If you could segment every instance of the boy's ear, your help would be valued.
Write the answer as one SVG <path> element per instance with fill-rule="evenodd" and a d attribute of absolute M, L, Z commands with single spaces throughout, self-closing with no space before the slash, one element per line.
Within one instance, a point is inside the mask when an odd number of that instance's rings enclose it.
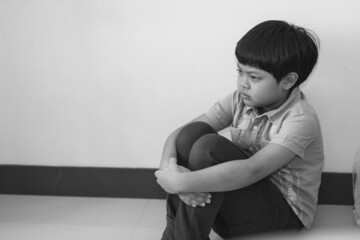
<path fill-rule="evenodd" d="M 293 87 L 298 79 L 298 74 L 294 72 L 291 72 L 287 74 L 283 79 L 283 88 L 286 90 L 292 89 L 290 88 Z"/>

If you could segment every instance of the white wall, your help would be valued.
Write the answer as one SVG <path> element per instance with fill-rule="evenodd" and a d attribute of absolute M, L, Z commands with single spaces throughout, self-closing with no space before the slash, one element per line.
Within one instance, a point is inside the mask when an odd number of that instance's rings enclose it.
<path fill-rule="evenodd" d="M 281 19 L 313 29 L 321 39 L 321 53 L 318 66 L 303 90 L 318 111 L 322 123 L 326 154 L 326 171 L 350 172 L 355 152 L 360 145 L 360 117 L 358 92 L 360 88 L 359 68 L 360 58 L 360 2 L 356 0 L 319 1 L 309 0 L 246 1 L 235 0 L 219 1 L 199 0 L 195 1 L 143 0 L 88 0 L 0 0 L 0 164 L 132 167 L 157 167 L 165 139 L 173 129 L 205 111 L 218 99 L 236 88 L 236 71 L 234 49 L 237 41 L 254 25 L 267 19 Z"/>

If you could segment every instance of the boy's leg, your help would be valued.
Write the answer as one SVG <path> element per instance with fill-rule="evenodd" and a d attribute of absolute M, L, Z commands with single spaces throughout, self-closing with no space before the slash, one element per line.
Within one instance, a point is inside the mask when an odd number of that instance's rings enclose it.
<path fill-rule="evenodd" d="M 225 220 L 227 228 L 232 238 L 258 233 L 267 233 L 283 231 L 299 231 L 303 226 L 301 222 L 291 208 L 279 190 L 271 181 L 269 177 L 242 189 L 226 192 L 219 214 Z"/>
<path fill-rule="evenodd" d="M 216 134 L 214 130 L 208 125 L 204 123 L 197 122 L 189 125 L 180 132 L 177 143 L 178 157 L 178 163 L 188 168 L 193 171 L 205 168 L 219 163 L 225 161 L 246 158 L 245 154 L 229 140 Z M 187 205 L 179 199 L 177 195 L 168 195 L 167 204 L 167 226 L 164 232 L 163 239 L 191 239 L 196 240 L 207 239 L 214 222 L 221 207 L 224 197 L 224 193 L 212 193 L 211 203 L 203 207 L 192 207 Z M 221 156 L 217 156 L 216 151 L 212 152 L 212 148 L 220 148 L 227 153 L 225 157 Z"/>
<path fill-rule="evenodd" d="M 213 193 L 212 204 L 221 204 L 221 207 L 215 220 L 213 228 L 218 234 L 224 238 L 232 237 L 257 233 L 261 233 L 281 231 L 299 231 L 303 226 L 301 222 L 291 208 L 278 188 L 271 182 L 270 177 L 267 177 L 247 187 L 232 191 L 221 193 Z M 199 139 L 194 145 L 189 157 L 189 165 L 192 170 L 204 169 L 204 165 L 217 164 L 228 161 L 240 159 L 247 159 L 246 155 L 230 141 L 216 134 L 208 134 Z"/>
<path fill-rule="evenodd" d="M 214 229 L 218 234 L 224 238 L 235 236 L 244 235 L 256 232 L 264 232 L 291 229 L 301 229 L 302 225 L 290 208 L 281 194 L 268 178 L 267 178 L 246 188 L 224 193 L 212 193 L 211 203 L 203 207 L 194 208 L 185 204 L 179 199 L 177 195 L 169 195 L 167 202 L 167 213 L 168 225 L 164 233 L 163 239 L 206 239 L 213 224 Z M 211 129 L 211 127 L 203 123 L 193 123 L 187 128 L 189 135 L 199 139 L 192 141 L 184 141 L 185 145 L 179 144 L 178 162 L 191 170 L 197 170 L 223 162 L 238 159 L 243 159 L 247 158 L 245 154 L 230 141 L 216 134 L 205 134 L 209 131 L 204 131 L 203 135 L 195 134 L 197 129 Z"/>
<path fill-rule="evenodd" d="M 194 171 L 206 168 L 214 165 L 233 160 L 247 159 L 247 155 L 239 148 L 228 139 L 217 134 L 206 134 L 197 140 L 194 144 L 190 152 L 188 166 L 190 170 Z M 207 236 L 210 232 L 211 228 L 215 227 L 216 232 L 223 238 L 227 238 L 231 236 L 229 232 L 226 224 L 219 212 L 224 203 L 225 192 L 212 192 L 211 203 L 206 205 L 205 207 L 197 207 L 193 216 L 193 225 L 196 231 L 198 231 Z M 202 238 L 190 238 L 193 239 L 204 239 Z"/>
<path fill-rule="evenodd" d="M 176 140 L 177 158 L 178 164 L 187 168 L 188 168 L 188 163 L 189 155 L 194 143 L 202 136 L 209 133 L 215 133 L 212 127 L 207 124 L 200 122 L 194 122 L 196 123 L 191 123 L 184 127 L 180 132 Z M 168 194 L 167 197 L 167 217 L 166 215 L 167 224 L 162 237 L 162 240 L 174 240 L 177 235 L 177 239 L 181 239 L 178 233 L 175 234 L 174 226 L 176 217 L 179 212 L 183 212 L 182 217 L 178 216 L 178 219 L 182 218 L 187 219 L 186 215 L 191 215 L 194 210 L 194 208 L 186 205 L 185 203 L 181 201 L 177 194 Z M 177 230 L 185 227 L 177 226 Z M 183 221 L 186 222 L 186 220 Z"/>
<path fill-rule="evenodd" d="M 303 226 L 301 222 L 291 208 L 278 188 L 271 182 L 270 177 L 267 177 L 247 187 L 232 191 L 221 193 L 212 193 L 213 198 L 211 204 L 221 205 L 218 214 L 214 220 L 214 229 L 218 234 L 224 238 L 234 237 L 256 233 L 261 233 L 281 231 L 299 231 Z M 228 161 L 247 158 L 245 154 L 230 141 L 216 134 L 208 134 L 199 139 L 194 145 L 189 156 L 189 165 L 192 170 L 204 169 L 204 165 L 217 164 Z M 204 212 L 201 216 L 209 217 L 210 212 Z"/>

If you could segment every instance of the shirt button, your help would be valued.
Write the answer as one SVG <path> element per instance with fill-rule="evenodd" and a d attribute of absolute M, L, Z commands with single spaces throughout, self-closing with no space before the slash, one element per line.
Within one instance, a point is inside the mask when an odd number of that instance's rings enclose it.
<path fill-rule="evenodd" d="M 254 126 L 253 129 L 256 130 L 259 128 L 256 126 Z"/>

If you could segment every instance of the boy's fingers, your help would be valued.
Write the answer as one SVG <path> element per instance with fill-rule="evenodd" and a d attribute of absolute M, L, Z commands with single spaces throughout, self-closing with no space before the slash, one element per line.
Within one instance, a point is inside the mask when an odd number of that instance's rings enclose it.
<path fill-rule="evenodd" d="M 190 195 L 192 195 L 192 193 L 187 193 L 183 194 L 179 194 L 180 199 L 186 204 L 193 207 L 200 206 L 204 206 L 206 205 L 205 202 L 200 200 L 200 201 L 196 199 L 191 198 Z"/>
<path fill-rule="evenodd" d="M 189 193 L 188 195 L 190 200 L 193 206 L 194 205 L 198 205 L 205 206 L 206 202 L 208 205 L 211 201 L 210 198 L 206 197 L 208 195 L 202 196 L 196 193 Z"/>
<path fill-rule="evenodd" d="M 203 208 L 206 204 L 206 203 L 202 201 L 192 200 L 191 202 L 193 206 L 203 206 Z"/>
<path fill-rule="evenodd" d="M 211 203 L 211 198 L 210 200 L 211 195 L 207 193 L 180 193 L 182 194 L 178 194 L 178 195 L 183 202 L 188 205 L 194 207 L 199 206 L 203 206 L 203 207 L 207 204 Z"/>
<path fill-rule="evenodd" d="M 211 195 L 210 194 L 202 193 L 203 194 L 197 193 L 191 193 L 189 194 L 190 198 L 193 198 L 191 199 L 196 200 L 200 202 L 204 202 L 208 203 L 212 200 L 209 199 L 211 199 Z"/>
<path fill-rule="evenodd" d="M 194 208 L 194 206 L 191 201 L 189 197 L 185 195 L 181 194 L 179 194 L 180 199 L 186 204 L 190 206 L 193 206 Z"/>
<path fill-rule="evenodd" d="M 211 194 L 209 193 L 205 193 L 199 192 L 201 193 L 196 193 L 199 195 L 203 197 L 210 198 L 211 198 Z"/>

